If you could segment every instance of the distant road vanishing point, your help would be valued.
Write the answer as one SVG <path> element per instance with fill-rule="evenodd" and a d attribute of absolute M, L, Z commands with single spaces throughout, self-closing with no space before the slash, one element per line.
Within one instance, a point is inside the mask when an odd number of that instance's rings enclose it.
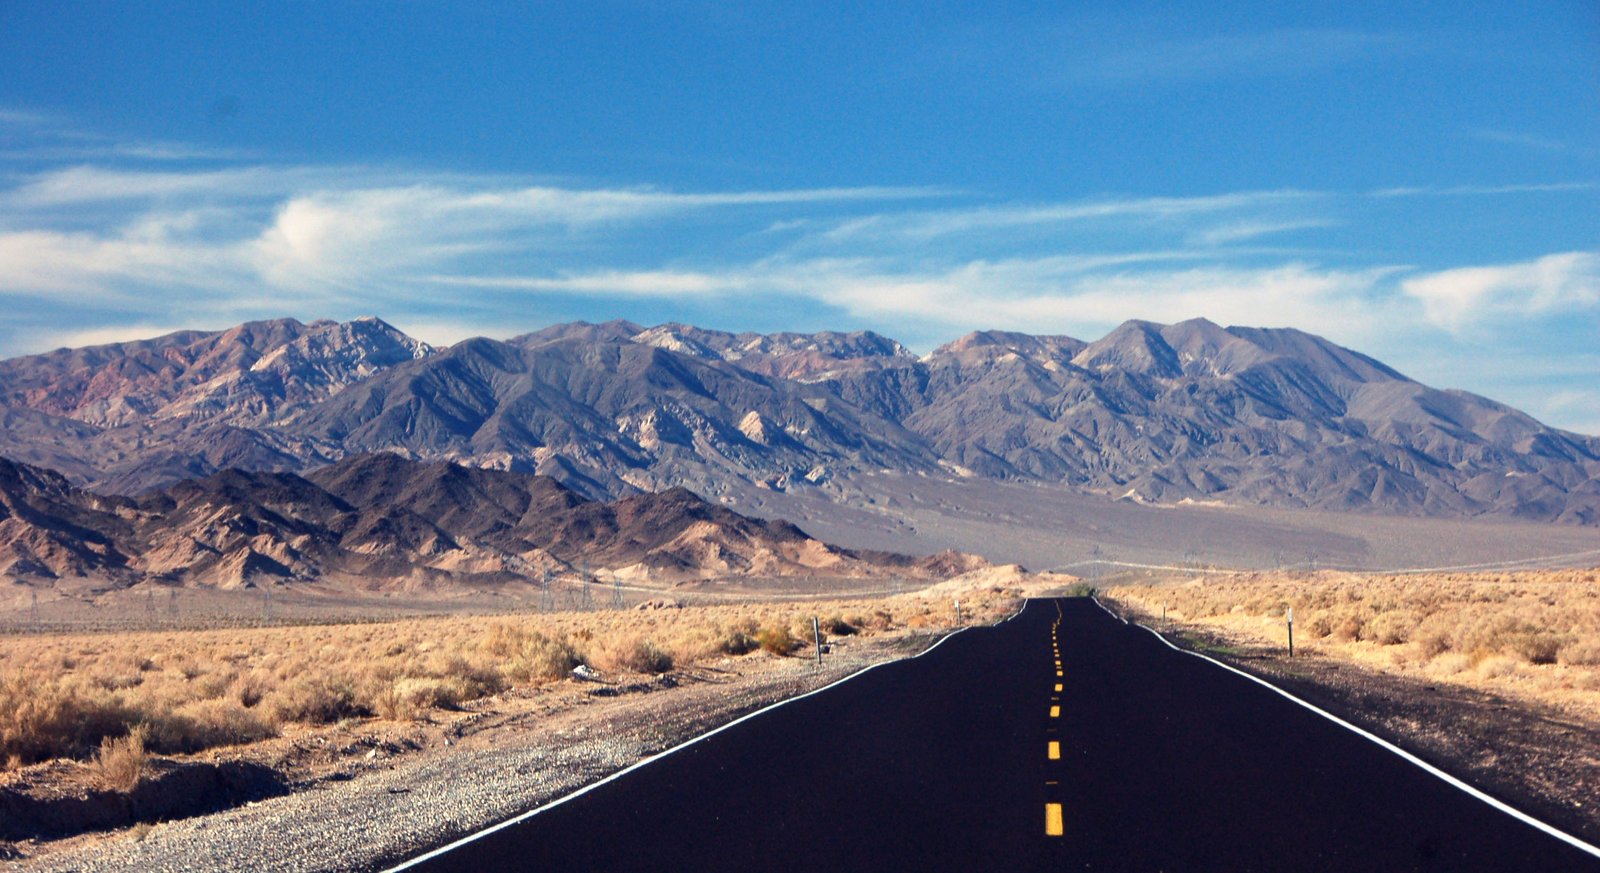
<path fill-rule="evenodd" d="M 961 870 L 1312 871 L 1560 871 L 1600 869 L 1594 847 L 1519 819 L 1371 741 L 1247 678 L 1171 648 L 1153 634 L 1115 619 L 1090 599 L 1032 600 L 1020 614 L 996 627 L 965 630 L 917 658 L 884 665 L 721 730 L 509 824 L 484 832 L 396 868 L 436 873 L 541 870 Z"/>

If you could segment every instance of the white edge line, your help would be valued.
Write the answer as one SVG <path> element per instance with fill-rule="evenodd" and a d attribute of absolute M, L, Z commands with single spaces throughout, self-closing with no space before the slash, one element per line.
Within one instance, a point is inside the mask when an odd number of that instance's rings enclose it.
<path fill-rule="evenodd" d="M 624 776 L 631 772 L 732 728 L 741 723 L 791 703 L 821 693 L 880 667 L 912 660 L 922 657 L 956 635 L 979 625 L 971 625 L 953 631 L 916 655 L 870 665 L 821 687 L 805 693 L 778 701 L 644 759 L 574 791 L 516 816 L 460 838 L 448 844 L 384 870 L 383 873 L 397 873 L 438 857 L 465 845 L 521 823 L 543 812 L 563 804 Z M 1028 600 L 1024 599 L 1023 605 L 1013 614 L 994 625 L 1004 624 L 1020 615 L 1027 605 Z"/>
<path fill-rule="evenodd" d="M 1256 676 L 1204 654 L 1176 646 L 1158 631 L 1140 623 L 1136 625 L 1149 632 L 1174 651 L 1202 659 L 1264 687 L 1310 711 L 1372 742 L 1475 798 L 1512 817 L 1595 857 L 1600 858 L 1600 848 L 1511 806 L 1431 764 L 1400 747 L 1370 732 L 1316 706 Z M 1118 616 L 1095 597 L 1094 602 L 1114 618 Z"/>

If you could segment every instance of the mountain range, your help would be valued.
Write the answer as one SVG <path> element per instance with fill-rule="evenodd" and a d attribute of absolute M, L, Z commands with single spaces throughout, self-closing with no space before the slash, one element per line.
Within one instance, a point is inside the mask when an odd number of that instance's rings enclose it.
<path fill-rule="evenodd" d="M 682 486 L 716 502 L 735 484 L 857 500 L 853 480 L 879 470 L 928 477 L 1046 483 L 1104 497 L 1159 505 L 1204 502 L 1459 518 L 1483 516 L 1600 525 L 1600 438 L 1561 431 L 1486 397 L 1424 385 L 1367 356 L 1298 330 L 1218 326 L 1201 318 L 1168 326 L 1131 320 L 1096 341 L 993 331 L 973 332 L 922 357 L 877 333 L 732 333 L 678 324 L 645 327 L 623 321 L 563 324 L 503 341 L 478 338 L 435 349 L 372 317 L 345 323 L 278 320 L 0 361 L 0 453 L 99 493 L 136 495 L 228 469 L 303 473 L 371 452 L 547 476 L 587 499 L 610 499 Z"/>
<path fill-rule="evenodd" d="M 970 556 L 947 553 L 920 559 L 830 547 L 785 522 L 756 520 L 707 502 L 682 488 L 604 502 L 587 500 L 548 477 L 405 459 L 386 453 L 352 456 L 302 477 L 292 473 L 230 470 L 131 497 L 97 495 L 75 487 L 57 473 L 0 459 L 0 573 L 34 581 L 82 580 L 91 588 L 125 587 L 142 582 L 229 589 L 306 582 L 359 591 L 435 589 L 583 577 L 591 565 L 640 582 L 670 583 L 703 577 L 864 576 L 888 573 L 909 578 L 940 578 L 987 565 Z"/>

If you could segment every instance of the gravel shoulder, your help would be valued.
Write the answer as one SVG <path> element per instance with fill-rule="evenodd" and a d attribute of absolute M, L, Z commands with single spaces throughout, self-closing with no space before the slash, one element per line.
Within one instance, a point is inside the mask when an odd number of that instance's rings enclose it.
<path fill-rule="evenodd" d="M 378 870 L 539 805 L 768 704 L 826 685 L 868 666 L 916 654 L 938 639 L 938 634 L 923 632 L 904 636 L 852 640 L 835 648 L 820 668 L 807 659 L 748 655 L 654 676 L 625 676 L 604 683 L 569 681 L 513 691 L 472 703 L 459 712 L 411 724 L 363 722 L 298 733 L 241 752 L 290 776 L 292 793 L 209 815 L 44 843 L 0 844 L 5 869 L 23 871 L 271 871 Z"/>

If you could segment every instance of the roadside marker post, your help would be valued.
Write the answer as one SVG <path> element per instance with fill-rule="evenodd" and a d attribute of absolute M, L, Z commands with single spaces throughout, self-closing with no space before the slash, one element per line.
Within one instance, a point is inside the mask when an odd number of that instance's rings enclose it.
<path fill-rule="evenodd" d="M 816 665 L 820 668 L 822 664 L 822 643 L 820 633 L 820 623 L 819 618 L 814 616 L 813 623 L 816 657 Z"/>
<path fill-rule="evenodd" d="M 1288 657 L 1294 658 L 1294 637 L 1293 633 L 1294 623 L 1293 607 L 1288 607 L 1287 612 L 1288 644 Z"/>
<path fill-rule="evenodd" d="M 961 625 L 961 607 L 959 597 L 954 600 L 955 616 L 957 626 Z"/>

